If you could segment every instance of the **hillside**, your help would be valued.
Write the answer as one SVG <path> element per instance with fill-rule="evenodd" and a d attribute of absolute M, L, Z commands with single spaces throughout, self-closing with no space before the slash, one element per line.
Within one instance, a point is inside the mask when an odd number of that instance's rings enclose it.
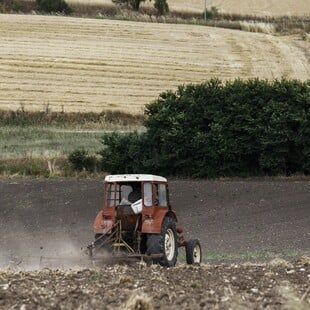
<path fill-rule="evenodd" d="M 266 16 L 293 15 L 297 15 L 301 16 L 306 15 L 310 15 L 310 2 L 305 0 L 282 0 L 284 1 L 276 0 L 207 0 L 207 7 L 216 6 L 221 13 L 246 14 Z M 198 0 L 168 0 L 169 7 L 173 10 L 203 12 L 204 8 L 204 1 Z M 93 4 L 99 5 L 102 4 L 111 4 L 112 0 L 67 0 L 68 3 Z M 147 1 L 142 4 L 142 6 L 154 5 Z"/>
<path fill-rule="evenodd" d="M 285 76 L 304 80 L 310 76 L 309 53 L 309 42 L 303 41 L 298 37 L 288 36 L 284 37 L 191 25 L 175 25 L 107 20 L 71 18 L 67 17 L 24 15 L 0 15 L 0 109 L 17 109 L 23 107 L 27 110 L 41 110 L 47 106 L 54 111 L 102 111 L 102 109 L 118 109 L 135 113 L 141 113 L 145 104 L 156 98 L 159 93 L 168 89 L 174 89 L 182 83 L 200 82 L 212 77 L 227 79 L 254 77 L 272 78 Z"/>
<path fill-rule="evenodd" d="M 286 0 L 282 1 L 278 0 L 207 0 L 207 7 L 214 6 L 218 8 L 220 12 L 224 13 L 243 14 L 275 16 L 280 15 L 310 15 L 310 2 L 305 0 Z M 188 10 L 203 11 L 204 1 L 198 0 L 192 0 L 188 1 L 182 0 L 167 0 L 171 8 L 179 10 Z"/>

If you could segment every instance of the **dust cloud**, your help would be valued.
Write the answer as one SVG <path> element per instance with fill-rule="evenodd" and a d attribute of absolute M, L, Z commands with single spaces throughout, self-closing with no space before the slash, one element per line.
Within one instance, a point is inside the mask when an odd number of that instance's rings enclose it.
<path fill-rule="evenodd" d="M 0 268 L 8 268 L 16 270 L 35 270 L 45 268 L 59 269 L 66 268 L 71 268 L 90 267 L 92 263 L 87 254 L 87 246 L 86 244 L 82 246 L 68 234 L 60 231 L 56 232 L 48 231 L 39 231 L 27 230 L 21 225 L 17 225 L 19 229 L 16 229 L 16 222 L 14 227 L 10 226 L 6 227 L 2 226 L 0 229 Z"/>

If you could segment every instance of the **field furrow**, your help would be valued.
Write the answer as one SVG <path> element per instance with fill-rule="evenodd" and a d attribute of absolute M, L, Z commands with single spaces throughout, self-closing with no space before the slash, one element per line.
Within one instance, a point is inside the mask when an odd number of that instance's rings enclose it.
<path fill-rule="evenodd" d="M 304 52 L 307 48 L 306 42 L 300 43 L 293 37 L 274 37 L 269 35 L 189 25 L 169 25 L 163 24 L 75 18 L 51 16 L 11 15 L 0 15 L 0 109 L 17 109 L 22 106 L 29 110 L 40 110 L 46 103 L 54 111 L 94 111 L 99 112 L 105 109 L 115 109 L 137 113 L 141 113 L 145 104 L 156 98 L 160 92 L 170 89 L 174 90 L 180 84 L 202 82 L 212 77 L 227 79 L 255 77 L 272 78 L 285 76 L 293 78 L 305 79 L 310 76 L 309 60 Z"/>

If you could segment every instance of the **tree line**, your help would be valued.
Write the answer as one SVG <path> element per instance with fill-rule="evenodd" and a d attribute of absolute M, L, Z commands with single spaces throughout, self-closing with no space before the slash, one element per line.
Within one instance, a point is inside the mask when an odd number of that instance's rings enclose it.
<path fill-rule="evenodd" d="M 71 13 L 71 9 L 65 0 L 36 0 L 37 7 L 39 11 L 48 12 L 46 13 L 58 12 L 62 12 L 66 14 L 67 14 Z M 145 2 L 145 0 L 112 0 L 113 3 L 120 5 L 125 5 L 133 9 L 133 10 L 138 11 L 142 2 Z M 156 10 L 157 10 L 159 14 L 164 15 L 168 13 L 169 11 L 169 6 L 166 0 L 154 0 L 154 6 Z"/>

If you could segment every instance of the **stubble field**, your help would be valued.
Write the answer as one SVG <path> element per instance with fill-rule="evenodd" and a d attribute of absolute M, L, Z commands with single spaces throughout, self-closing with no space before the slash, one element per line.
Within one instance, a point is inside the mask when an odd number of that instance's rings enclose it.
<path fill-rule="evenodd" d="M 282 1 L 276 0 L 257 0 L 259 1 L 251 0 L 207 0 L 207 7 L 215 6 L 221 13 L 244 14 L 267 16 L 288 15 L 303 15 L 310 14 L 310 4 L 308 1 L 300 0 L 286 0 Z M 199 12 L 203 12 L 204 1 L 198 0 L 192 0 L 188 1 L 182 0 L 171 0 L 171 7 L 178 10 L 188 10 L 192 9 Z"/>
<path fill-rule="evenodd" d="M 213 5 L 222 13 L 244 14 L 268 16 L 287 15 L 310 15 L 310 2 L 303 0 L 286 0 L 282 1 L 278 0 L 213 0 L 207 0 L 206 4 L 209 9 Z M 188 1 L 182 0 L 168 0 L 169 7 L 174 10 L 203 12 L 204 8 L 204 1 L 200 0 L 192 0 Z M 99 5 L 102 4 L 111 4 L 111 0 L 68 0 L 68 3 L 93 4 Z M 146 2 L 141 5 L 154 5 Z"/>
<path fill-rule="evenodd" d="M 284 77 L 307 79 L 310 74 L 308 47 L 309 43 L 297 37 L 277 37 L 269 35 L 189 25 L 172 25 L 149 23 L 74 18 L 50 16 L 12 15 L 0 15 L 0 109 L 18 109 L 22 107 L 29 110 L 41 110 L 47 108 L 57 111 L 92 111 L 99 112 L 105 109 L 115 109 L 135 113 L 141 113 L 145 104 L 156 98 L 160 92 L 170 89 L 175 89 L 179 84 L 200 82 L 215 76 L 224 79 L 255 77 L 269 78 Z"/>

